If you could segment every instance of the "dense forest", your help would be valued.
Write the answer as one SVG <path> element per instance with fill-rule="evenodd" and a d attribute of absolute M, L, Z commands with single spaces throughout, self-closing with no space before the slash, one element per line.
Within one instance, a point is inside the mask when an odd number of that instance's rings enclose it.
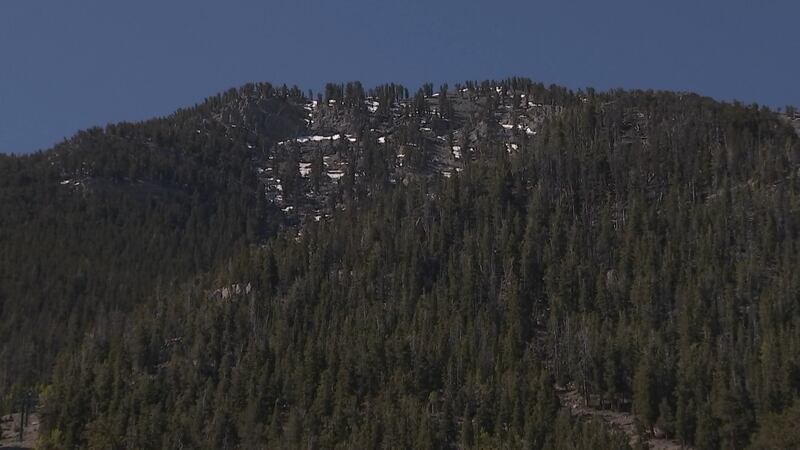
<path fill-rule="evenodd" d="M 439 87 L 427 84 L 412 95 L 403 85 L 383 85 L 366 91 L 360 83 L 330 84 L 321 94 L 265 84 L 246 85 L 164 118 L 85 131 L 44 153 L 0 159 L 0 393 L 5 411 L 15 409 L 26 392 L 35 392 L 42 424 L 41 449 L 473 448 L 592 449 L 645 448 L 656 435 L 696 449 L 797 448 L 800 442 L 800 146 L 793 109 L 784 115 L 757 105 L 718 102 L 694 94 L 644 91 L 574 91 L 515 78 Z M 570 390 L 594 408 L 633 414 L 640 435 L 635 440 L 606 423 L 574 417 L 558 395 Z"/>
<path fill-rule="evenodd" d="M 266 143 L 295 133 L 302 123 L 301 114 L 280 113 L 289 102 L 288 95 L 273 94 L 271 87 L 253 85 L 212 98 L 200 106 L 141 124 L 122 124 L 88 130 L 46 152 L 20 157 L 0 156 L 0 205 L 0 327 L 0 389 L 25 380 L 46 380 L 56 353 L 67 344 L 77 344 L 94 323 L 115 323 L 152 291 L 216 267 L 217 261 L 274 232 L 278 224 L 260 195 L 256 176 L 250 172 L 250 155 L 236 134 L 254 134 Z M 249 114 L 252 131 L 230 129 L 212 117 L 233 114 L 246 107 L 257 110 Z M 208 130 L 200 136 L 198 129 Z"/>

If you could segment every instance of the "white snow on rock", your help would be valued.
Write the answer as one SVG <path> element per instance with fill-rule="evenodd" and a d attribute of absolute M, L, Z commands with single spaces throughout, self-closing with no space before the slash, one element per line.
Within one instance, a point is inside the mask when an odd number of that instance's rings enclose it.
<path fill-rule="evenodd" d="M 461 158 L 461 147 L 459 146 L 453 146 L 452 149 L 452 151 L 454 158 L 459 159 Z"/>
<path fill-rule="evenodd" d="M 525 131 L 526 131 L 526 134 L 531 135 L 536 135 L 537 133 L 537 132 L 533 130 L 529 127 L 527 127 Z"/>
<path fill-rule="evenodd" d="M 333 180 L 337 180 L 343 177 L 345 173 L 341 170 L 331 170 L 327 172 L 327 176 Z"/>
<path fill-rule="evenodd" d="M 515 127 L 511 124 L 501 124 L 501 126 L 505 129 L 512 129 Z"/>
<path fill-rule="evenodd" d="M 380 136 L 382 137 L 378 137 L 377 142 L 380 144 L 385 144 L 386 142 L 386 137 L 384 136 Z"/>
<path fill-rule="evenodd" d="M 317 135 L 309 136 L 305 136 L 294 139 L 295 142 L 300 143 L 315 142 L 319 142 L 327 140 L 333 140 L 333 141 L 341 139 L 341 134 L 336 134 L 331 136 Z M 278 144 L 283 145 L 289 141 L 283 141 Z"/>
<path fill-rule="evenodd" d="M 299 170 L 302 177 L 306 177 L 310 176 L 312 163 L 308 162 L 300 162 L 299 165 Z"/>
<path fill-rule="evenodd" d="M 287 213 L 293 210 L 295 208 L 291 205 L 288 206 L 282 209 L 283 211 Z"/>

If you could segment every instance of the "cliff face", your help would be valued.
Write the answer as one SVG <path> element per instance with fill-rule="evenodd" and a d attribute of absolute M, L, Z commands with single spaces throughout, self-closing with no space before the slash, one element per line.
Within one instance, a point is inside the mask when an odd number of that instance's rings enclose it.
<path fill-rule="evenodd" d="M 448 177 L 463 170 L 470 162 L 493 158 L 499 150 L 512 154 L 523 152 L 539 132 L 547 118 L 557 114 L 563 106 L 543 103 L 530 94 L 493 87 L 489 94 L 467 89 L 406 99 L 382 100 L 368 95 L 355 106 L 333 99 L 327 101 L 309 100 L 303 106 L 308 127 L 306 133 L 280 142 L 257 157 L 257 172 L 270 202 L 279 207 L 291 222 L 302 222 L 308 219 L 318 220 L 331 215 L 333 209 L 342 207 L 355 190 L 368 192 L 386 185 L 405 182 L 422 177 Z"/>

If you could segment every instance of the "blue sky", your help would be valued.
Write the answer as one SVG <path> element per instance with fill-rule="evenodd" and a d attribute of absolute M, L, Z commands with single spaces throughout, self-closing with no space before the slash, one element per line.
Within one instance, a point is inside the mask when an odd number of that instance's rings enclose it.
<path fill-rule="evenodd" d="M 720 99 L 763 103 L 771 106 L 800 105 L 800 3 L 796 0 L 699 0 L 648 1 L 644 0 L 474 1 L 293 0 L 289 1 L 119 0 L 0 0 L 0 152 L 22 153 L 47 148 L 80 129 L 125 120 L 141 120 L 197 102 L 220 91 L 250 81 L 294 84 L 317 91 L 328 81 L 360 80 L 368 86 L 392 80 L 413 88 L 428 80 L 435 83 L 522 76 L 575 88 L 646 88 L 694 91 Z"/>

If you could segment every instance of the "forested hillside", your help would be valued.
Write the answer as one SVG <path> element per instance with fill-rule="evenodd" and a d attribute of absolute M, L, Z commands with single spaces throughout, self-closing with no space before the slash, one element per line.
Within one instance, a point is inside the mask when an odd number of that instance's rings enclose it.
<path fill-rule="evenodd" d="M 800 372 L 800 142 L 790 117 L 754 105 L 724 104 L 692 94 L 642 91 L 576 92 L 519 79 L 423 88 L 413 96 L 402 86 L 329 85 L 322 96 L 255 84 L 163 119 L 85 132 L 47 152 L 25 158 L 3 157 L 0 195 L 5 211 L 0 229 L 3 387 L 15 392 L 40 386 L 41 448 L 208 448 L 447 448 L 620 449 L 660 435 L 697 449 L 789 448 L 798 447 Z M 557 390 L 572 389 L 592 407 L 633 413 L 640 424 L 639 442 L 603 423 L 576 419 L 559 402 Z"/>
<path fill-rule="evenodd" d="M 261 195 L 261 187 L 252 169 L 252 151 L 246 147 L 249 141 L 265 147 L 306 127 L 301 113 L 292 106 L 298 91 L 277 91 L 268 85 L 250 85 L 212 98 L 201 104 L 168 117 L 137 124 L 120 124 L 84 131 L 47 152 L 21 157 L 0 156 L 0 309 L 0 390 L 47 381 L 56 352 L 79 341 L 87 334 L 118 326 L 132 307 L 159 288 L 164 289 L 216 267 L 219 261 L 274 233 L 280 219 Z"/>

